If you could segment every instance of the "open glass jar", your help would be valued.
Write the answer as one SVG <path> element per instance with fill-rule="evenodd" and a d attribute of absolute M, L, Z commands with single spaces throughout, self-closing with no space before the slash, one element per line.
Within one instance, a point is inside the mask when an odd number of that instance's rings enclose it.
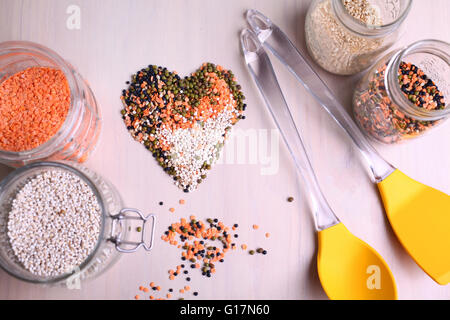
<path fill-rule="evenodd" d="M 379 55 L 391 46 L 400 35 L 400 27 L 410 11 L 412 0 L 361 0 L 357 1 L 343 0 L 314 0 L 310 6 L 306 17 L 305 28 L 306 44 L 311 56 L 321 67 L 330 72 L 341 75 L 349 75 L 357 73 L 369 67 Z"/>
<path fill-rule="evenodd" d="M 122 199 L 114 187 L 103 178 L 94 172 L 79 164 L 66 162 L 36 162 L 15 170 L 0 183 L 0 266 L 7 272 L 17 278 L 29 282 L 43 284 L 54 284 L 71 286 L 78 281 L 88 279 L 99 275 L 112 265 L 119 257 L 121 253 L 132 253 L 142 247 L 149 252 L 152 248 L 154 239 L 155 221 L 155 215 L 144 216 L 139 210 L 123 208 Z M 64 274 L 45 276 L 30 271 L 18 257 L 8 234 L 10 230 L 10 214 L 19 193 L 32 179 L 44 173 L 55 172 L 68 173 L 80 178 L 92 191 L 98 203 L 100 212 L 99 232 L 93 249 L 84 261 L 78 265 L 71 266 Z M 22 219 L 20 229 L 26 223 Z M 33 248 L 38 255 L 42 252 Z M 49 224 L 54 223 L 50 219 Z M 139 227 L 139 232 L 135 231 Z M 151 222 L 151 226 L 147 225 Z"/>
<path fill-rule="evenodd" d="M 414 43 L 402 49 L 389 53 L 375 64 L 360 81 L 354 93 L 353 102 L 353 110 L 356 121 L 362 130 L 370 137 L 384 143 L 395 143 L 421 135 L 442 122 L 450 116 L 450 43 L 435 40 L 422 40 Z"/>
<path fill-rule="evenodd" d="M 70 90 L 70 106 L 66 117 L 60 129 L 46 142 L 32 149 L 19 152 L 0 150 L 0 162 L 10 166 L 17 167 L 39 160 L 70 160 L 84 162 L 95 146 L 99 136 L 101 125 L 100 115 L 94 95 L 86 82 L 75 69 L 55 52 L 43 46 L 31 42 L 19 41 L 0 43 L 0 84 L 12 76 L 33 67 L 47 67 L 61 70 L 64 74 Z"/>

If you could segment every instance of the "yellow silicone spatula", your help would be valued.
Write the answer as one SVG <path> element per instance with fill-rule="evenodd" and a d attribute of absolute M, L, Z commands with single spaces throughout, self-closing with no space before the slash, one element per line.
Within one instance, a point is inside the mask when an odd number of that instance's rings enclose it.
<path fill-rule="evenodd" d="M 392 274 L 383 258 L 372 248 L 349 232 L 333 213 L 321 191 L 310 163 L 299 132 L 296 127 L 279 85 L 271 63 L 255 34 L 246 28 L 241 35 L 241 43 L 248 68 L 263 96 L 267 106 L 283 138 L 307 189 L 314 214 L 319 241 L 318 260 L 318 273 L 322 286 L 330 299 L 397 299 L 397 292 L 395 282 Z"/>
<path fill-rule="evenodd" d="M 247 15 L 247 21 L 258 38 L 294 75 L 297 79 L 315 98 L 347 133 L 356 145 L 371 169 L 374 181 L 378 185 L 389 220 L 393 229 L 399 240 L 411 256 L 424 271 L 439 284 L 447 284 L 450 280 L 450 196 L 442 192 L 420 183 L 412 179 L 393 167 L 382 158 L 370 144 L 333 94 L 283 32 L 265 16 L 256 10 L 248 10 Z"/>

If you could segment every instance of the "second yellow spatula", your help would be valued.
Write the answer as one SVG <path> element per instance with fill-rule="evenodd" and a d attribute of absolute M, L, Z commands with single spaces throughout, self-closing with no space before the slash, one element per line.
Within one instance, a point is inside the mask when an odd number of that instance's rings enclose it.
<path fill-rule="evenodd" d="M 247 21 L 258 38 L 294 75 L 297 79 L 316 99 L 348 134 L 356 145 L 371 169 L 374 180 L 378 185 L 388 217 L 392 227 L 398 238 L 407 251 L 420 267 L 432 278 L 440 284 L 446 284 L 450 282 L 450 196 L 442 192 L 420 183 L 412 179 L 393 167 L 382 158 L 370 144 L 333 94 L 283 32 L 265 16 L 256 10 L 248 10 L 247 15 Z M 448 56 L 448 53 L 442 52 L 442 56 Z"/>

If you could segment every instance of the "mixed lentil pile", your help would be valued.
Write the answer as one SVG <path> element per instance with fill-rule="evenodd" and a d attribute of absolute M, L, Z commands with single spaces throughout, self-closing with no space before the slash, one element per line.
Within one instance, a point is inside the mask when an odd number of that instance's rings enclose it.
<path fill-rule="evenodd" d="M 32 67 L 15 74 L 8 78 L 0 84 L 0 149 L 7 151 L 18 152 L 31 150 L 45 143 L 57 133 L 63 124 L 67 116 L 71 102 L 69 84 L 63 72 L 58 69 L 46 67 Z"/>
<path fill-rule="evenodd" d="M 368 85 L 360 86 L 355 92 L 353 104 L 354 104 L 354 112 L 357 122 L 369 135 L 382 142 L 387 143 L 393 143 L 416 136 L 436 125 L 440 121 L 422 121 L 409 116 L 395 103 L 391 99 L 387 94 L 385 81 L 387 64 L 384 64 L 377 69 L 374 75 L 369 78 Z M 422 108 L 428 110 L 441 110 L 446 108 L 445 99 L 435 82 L 431 79 L 419 68 L 415 65 L 407 62 L 401 62 L 398 71 L 398 82 L 402 92 L 412 105 L 418 108 Z"/>
<path fill-rule="evenodd" d="M 174 72 L 170 72 L 165 68 L 151 65 L 134 74 L 127 90 L 123 90 L 121 98 L 124 104 L 124 108 L 121 113 L 126 126 L 133 138 L 144 145 L 152 154 L 161 167 L 172 177 L 176 184 L 186 192 L 193 191 L 206 177 L 208 171 L 218 158 L 226 140 L 227 134 L 238 121 L 246 118 L 243 114 L 246 107 L 244 103 L 244 97 L 233 73 L 211 63 L 206 63 L 193 74 L 182 79 Z"/>
<path fill-rule="evenodd" d="M 101 210 L 98 201 L 91 188 L 75 174 L 59 170 L 52 170 L 40 174 L 29 180 L 17 193 L 12 203 L 12 207 L 8 217 L 8 236 L 13 252 L 25 269 L 36 275 L 46 277 L 55 277 L 71 272 L 85 261 L 95 247 L 100 235 L 101 221 Z"/>

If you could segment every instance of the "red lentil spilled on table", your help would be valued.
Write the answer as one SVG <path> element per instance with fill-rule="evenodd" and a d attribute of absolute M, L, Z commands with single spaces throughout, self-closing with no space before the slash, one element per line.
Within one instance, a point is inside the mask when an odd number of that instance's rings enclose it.
<path fill-rule="evenodd" d="M 67 116 L 71 101 L 69 84 L 63 72 L 58 69 L 47 67 L 32 67 L 15 74 L 8 78 L 0 84 L 0 149 L 7 151 L 18 152 L 30 150 L 40 146 L 49 140 L 56 134 L 63 124 Z"/>
<path fill-rule="evenodd" d="M 168 277 L 171 283 L 175 284 L 180 280 L 186 283 L 195 283 L 194 278 L 196 273 L 207 278 L 212 278 L 216 271 L 217 265 L 224 263 L 226 253 L 237 249 L 239 244 L 232 240 L 240 237 L 236 232 L 240 225 L 236 223 L 229 227 L 217 218 L 199 219 L 194 215 L 190 215 L 189 218 L 182 218 L 177 222 L 172 223 L 167 229 L 161 237 L 161 240 L 181 250 L 180 258 L 182 262 L 174 268 L 168 270 Z M 191 286 L 183 284 L 181 288 L 177 290 L 173 288 L 163 289 L 152 281 L 148 287 L 143 285 L 139 286 L 139 291 L 145 293 L 153 292 L 147 299 L 154 300 L 163 300 L 175 298 L 182 300 L 189 296 L 197 297 L 200 292 L 191 290 Z M 262 248 L 258 248 L 247 252 L 251 255 L 259 254 L 264 255 L 268 255 L 268 251 Z M 242 250 L 246 251 L 248 247 L 247 244 L 241 244 Z M 186 200 L 180 199 L 179 204 L 186 204 Z M 135 296 L 136 301 L 141 298 L 139 294 Z M 271 236 L 267 232 L 265 237 Z M 163 205 L 162 200 L 158 204 Z M 178 293 L 178 297 L 173 296 Z"/>

